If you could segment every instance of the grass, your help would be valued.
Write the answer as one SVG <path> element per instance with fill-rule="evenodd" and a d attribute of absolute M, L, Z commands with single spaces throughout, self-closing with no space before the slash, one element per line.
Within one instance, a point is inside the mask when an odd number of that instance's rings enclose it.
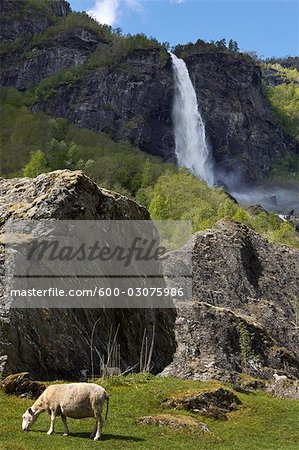
<path fill-rule="evenodd" d="M 229 414 L 229 421 L 218 421 L 193 415 L 206 423 L 213 433 L 206 434 L 194 429 L 174 429 L 152 425 L 138 425 L 135 420 L 141 416 L 157 414 L 189 414 L 183 411 L 170 411 L 161 407 L 160 401 L 172 395 L 178 395 L 188 391 L 210 388 L 221 386 L 219 382 L 204 382 L 166 378 L 157 378 L 146 375 L 137 375 L 104 380 L 96 380 L 108 389 L 110 396 L 110 409 L 109 420 L 104 425 L 102 441 L 92 442 L 89 437 L 94 422 L 91 418 L 78 421 L 69 419 L 70 437 L 62 437 L 63 428 L 59 417 L 57 421 L 55 434 L 51 436 L 45 435 L 49 425 L 49 418 L 47 414 L 42 414 L 30 432 L 21 432 L 21 414 L 32 404 L 32 400 L 10 396 L 0 393 L 1 420 L 0 425 L 0 448 L 4 450 L 44 450 L 56 448 L 62 450 L 77 448 L 84 449 L 98 448 L 105 449 L 170 449 L 189 449 L 250 450 L 254 449 L 283 450 L 294 450 L 299 448 L 299 431 L 298 426 L 299 402 L 271 397 L 264 393 L 245 394 L 237 393 L 243 404 L 239 410 Z"/>

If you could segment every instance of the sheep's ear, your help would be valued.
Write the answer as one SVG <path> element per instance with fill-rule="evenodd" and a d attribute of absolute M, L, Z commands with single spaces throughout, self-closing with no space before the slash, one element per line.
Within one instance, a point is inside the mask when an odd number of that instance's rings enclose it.
<path fill-rule="evenodd" d="M 34 413 L 32 409 L 30 408 L 28 408 L 28 411 L 30 415 L 34 415 Z"/>

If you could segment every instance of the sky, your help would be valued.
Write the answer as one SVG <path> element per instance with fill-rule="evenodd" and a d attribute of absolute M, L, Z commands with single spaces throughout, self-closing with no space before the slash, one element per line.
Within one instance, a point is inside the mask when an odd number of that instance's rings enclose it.
<path fill-rule="evenodd" d="M 134 34 L 140 32 L 156 38 L 161 42 L 168 42 L 173 46 L 179 43 L 195 42 L 199 38 L 208 41 L 226 38 L 228 42 L 231 38 L 237 41 L 242 51 L 256 51 L 259 56 L 266 57 L 291 55 L 298 56 L 299 52 L 299 0 L 236 0 L 232 1 L 224 0 L 68 0 L 75 11 L 86 11 L 101 23 L 106 23 L 114 27 L 120 27 L 124 33 Z"/>

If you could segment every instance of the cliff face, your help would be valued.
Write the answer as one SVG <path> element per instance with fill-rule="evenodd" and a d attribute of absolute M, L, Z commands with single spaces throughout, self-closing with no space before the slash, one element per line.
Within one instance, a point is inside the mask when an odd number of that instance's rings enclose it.
<path fill-rule="evenodd" d="M 299 378 L 299 325 L 298 321 L 299 301 L 299 253 L 295 250 L 267 242 L 254 232 L 241 224 L 226 222 L 220 222 L 217 229 L 196 233 L 193 239 L 193 304 L 177 310 L 176 328 L 177 350 L 172 364 L 163 371 L 164 375 L 205 380 L 215 378 L 236 382 L 239 374 L 245 372 L 258 378 L 272 378 L 273 372 L 280 370 L 290 376 Z"/>
<path fill-rule="evenodd" d="M 96 320 L 99 320 L 94 334 L 94 346 L 100 354 L 107 355 L 107 347 L 111 330 L 114 334 L 119 325 L 117 340 L 120 344 L 122 370 L 139 363 L 140 354 L 144 330 L 150 335 L 154 324 L 156 329 L 153 359 L 153 370 L 157 372 L 163 369 L 171 361 L 175 346 L 173 330 L 174 315 L 173 310 L 139 309 L 12 309 L 8 298 L 0 296 L 0 371 L 7 373 L 22 371 L 29 371 L 31 375 L 40 379 L 77 379 L 81 370 L 90 368 L 90 343 L 92 328 Z M 81 172 L 57 171 L 31 179 L 13 179 L 0 181 L 1 213 L 1 225 L 9 218 L 35 219 L 90 220 L 94 219 L 109 220 L 139 219 L 148 220 L 149 216 L 147 210 L 119 194 L 99 188 Z M 4 247 L 0 245 L 0 272 L 2 291 L 4 279 Z M 95 351 L 94 356 L 95 371 L 99 373 L 100 363 L 98 355 Z"/>
<path fill-rule="evenodd" d="M 12 68 L 8 68 L 2 75 L 2 82 L 3 86 L 12 86 L 22 91 L 36 85 L 45 78 L 64 69 L 75 66 L 82 65 L 95 50 L 100 40 L 96 34 L 84 29 L 78 29 L 71 33 L 69 32 L 62 33 L 47 42 L 43 44 L 36 45 L 31 53 L 31 57 L 20 62 L 18 61 L 14 64 Z"/>
<path fill-rule="evenodd" d="M 54 23 L 55 17 L 65 17 L 70 11 L 70 6 L 68 2 L 64 0 L 54 0 L 45 2 L 44 7 L 39 6 L 37 2 L 26 2 L 22 0 L 6 0 L 1 3 L 1 32 L 0 36 L 1 40 L 13 40 L 17 38 L 23 39 L 29 41 L 33 34 L 41 32 Z"/>
<path fill-rule="evenodd" d="M 4 41 L 12 43 L 18 41 L 18 50 L 12 46 L 10 51 L 1 53 L 1 58 L 0 60 L 2 64 L 8 62 L 17 61 L 26 45 L 36 33 L 40 33 L 44 31 L 50 26 L 54 24 L 58 17 L 65 17 L 70 11 L 70 6 L 68 2 L 64 0 L 51 0 L 47 2 L 30 2 L 22 0 L 6 0 L 1 2 L 0 10 L 1 14 L 0 41 Z"/>
<path fill-rule="evenodd" d="M 205 52 L 186 57 L 186 63 L 195 87 L 199 104 L 206 126 L 207 133 L 217 165 L 219 178 L 224 178 L 223 174 L 231 173 L 231 181 L 238 181 L 237 174 L 242 179 L 250 181 L 259 181 L 271 168 L 274 162 L 281 158 L 287 150 L 295 152 L 295 143 L 285 135 L 276 122 L 267 100 L 262 91 L 262 78 L 260 69 L 254 62 L 234 53 L 222 52 Z"/>
<path fill-rule="evenodd" d="M 58 86 L 55 94 L 45 101 L 39 102 L 32 107 L 34 111 L 44 111 L 53 115 L 65 117 L 77 125 L 110 134 L 115 140 L 126 139 L 146 152 L 161 156 L 168 160 L 174 158 L 174 141 L 171 117 L 172 93 L 172 72 L 170 60 L 165 64 L 159 62 L 160 49 L 135 49 L 123 61 L 111 67 L 87 71 L 81 79 L 71 85 L 66 83 Z"/>
<path fill-rule="evenodd" d="M 171 114 L 173 99 L 173 83 L 171 59 L 166 57 L 161 58 L 161 51 L 157 48 L 134 48 L 110 64 L 104 63 L 97 67 L 89 66 L 88 71 L 86 64 L 95 53 L 103 48 L 105 55 L 119 50 L 90 28 L 78 24 L 51 34 L 45 40 L 33 41 L 33 36 L 46 30 L 58 20 L 63 20 L 70 12 L 69 5 L 64 0 L 48 2 L 46 9 L 39 10 L 38 3 L 8 0 L 3 2 L 2 27 L 2 37 L 5 45 L 9 44 L 9 50 L 2 52 L 4 63 L 0 81 L 3 86 L 13 86 L 20 90 L 31 88 L 54 73 L 76 66 L 83 68 L 80 76 L 60 81 L 41 98 L 35 99 L 31 107 L 33 111 L 44 111 L 55 116 L 63 116 L 80 126 L 109 133 L 113 139 L 126 139 L 146 152 L 161 156 L 166 160 L 175 160 L 173 128 Z M 238 177 L 248 181 L 259 181 L 287 151 L 296 151 L 294 142 L 284 134 L 275 121 L 267 100 L 262 91 L 260 70 L 253 61 L 240 54 L 203 49 L 186 57 L 186 62 L 197 93 L 198 102 L 206 124 L 207 135 L 211 144 L 220 179 L 229 172 L 231 182 L 237 181 Z"/>

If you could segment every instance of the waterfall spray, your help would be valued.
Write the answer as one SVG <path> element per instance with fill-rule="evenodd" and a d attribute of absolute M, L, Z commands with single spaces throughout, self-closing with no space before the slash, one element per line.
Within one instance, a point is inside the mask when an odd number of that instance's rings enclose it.
<path fill-rule="evenodd" d="M 213 185 L 214 181 L 214 173 L 212 156 L 206 138 L 205 131 L 205 127 L 198 107 L 196 93 L 190 78 L 188 70 L 184 61 L 172 53 L 170 53 L 172 58 L 175 90 L 172 116 L 173 118 L 175 141 L 175 150 L 179 166 L 184 166 L 191 170 L 196 175 L 205 180 L 209 185 Z"/>

